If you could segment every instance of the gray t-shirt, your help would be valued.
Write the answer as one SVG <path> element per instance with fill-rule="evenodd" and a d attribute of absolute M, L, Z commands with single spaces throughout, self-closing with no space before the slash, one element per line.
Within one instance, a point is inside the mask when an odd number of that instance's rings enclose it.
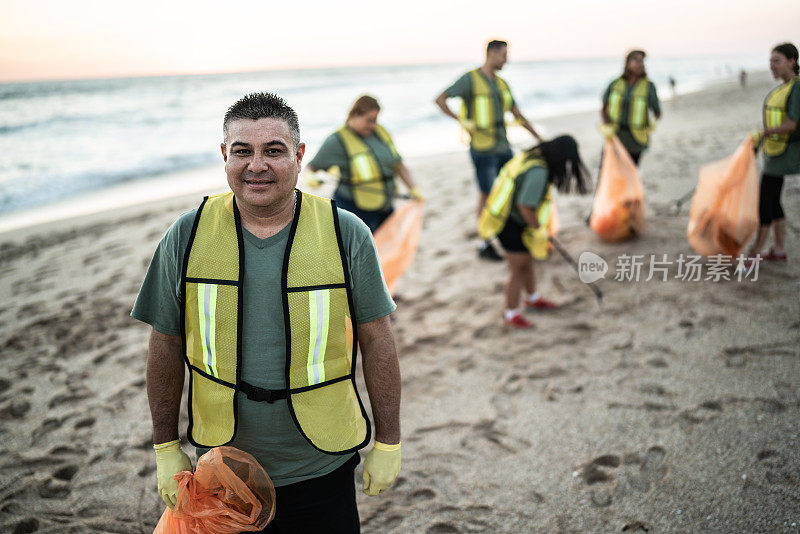
<path fill-rule="evenodd" d="M 629 153 L 634 154 L 640 153 L 646 149 L 647 145 L 641 145 L 633 136 L 628 127 L 629 108 L 631 100 L 632 92 L 634 86 L 627 85 L 626 90 L 621 100 L 620 117 L 620 131 L 616 134 Z M 650 80 L 649 83 L 647 105 L 652 112 L 658 115 L 661 113 L 660 104 L 655 85 Z M 608 86 L 603 94 L 602 101 L 604 105 L 608 104 L 611 88 L 616 81 L 615 79 Z"/>
<path fill-rule="evenodd" d="M 342 176 L 350 176 L 350 160 L 342 142 L 337 133 L 333 133 L 327 137 L 309 164 L 315 168 L 326 170 L 334 166 L 339 166 Z M 374 132 L 368 136 L 360 138 L 373 153 L 384 177 L 393 177 L 398 163 L 403 160 L 394 154 L 389 146 Z M 353 201 L 352 189 L 340 182 L 336 191 L 343 199 Z M 388 188 L 387 195 L 392 198 L 394 191 L 394 180 L 387 183 Z"/>
<path fill-rule="evenodd" d="M 291 224 L 278 233 L 261 240 L 243 228 L 245 266 L 243 297 L 243 333 L 241 378 L 252 385 L 266 389 L 285 389 L 285 334 L 280 282 L 282 264 Z M 236 437 L 230 445 L 250 453 L 260 462 L 277 487 L 328 474 L 348 460 L 349 455 L 328 455 L 313 448 L 300 433 L 291 417 L 286 399 L 270 403 L 251 401 L 242 393 L 238 397 L 238 427 Z M 180 216 L 158 245 L 130 316 L 149 324 L 161 333 L 180 336 L 180 272 L 186 247 L 197 209 Z M 386 287 L 372 235 L 366 225 L 352 213 L 338 209 L 342 240 L 348 264 L 357 324 L 362 324 L 392 313 L 396 307 Z M 197 448 L 198 457 L 207 450 Z"/>
<path fill-rule="evenodd" d="M 495 78 L 490 79 L 480 72 L 488 84 L 493 96 L 494 108 L 495 115 L 498 119 L 498 123 L 503 123 L 497 127 L 497 141 L 495 146 L 485 153 L 491 153 L 504 154 L 511 151 L 510 145 L 507 136 L 505 125 L 503 107 L 503 99 L 499 92 Z M 470 73 L 468 72 L 463 75 L 444 91 L 448 97 L 460 97 L 466 102 L 471 98 L 472 92 L 472 82 Z M 514 101 L 512 96 L 512 105 L 517 105 Z"/>
<path fill-rule="evenodd" d="M 527 223 L 522 216 L 518 206 L 520 204 L 535 209 L 540 205 L 543 200 L 546 193 L 547 187 L 548 170 L 544 167 L 540 166 L 534 166 L 529 169 L 522 175 L 518 177 L 516 181 L 513 201 L 509 217 L 520 225 L 527 226 Z"/>

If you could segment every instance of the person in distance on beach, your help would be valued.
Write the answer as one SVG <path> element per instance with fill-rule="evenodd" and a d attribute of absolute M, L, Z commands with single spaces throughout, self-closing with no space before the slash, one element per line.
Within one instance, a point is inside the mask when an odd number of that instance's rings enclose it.
<path fill-rule="evenodd" d="M 356 351 L 359 347 L 375 426 L 375 442 L 363 464 L 364 492 L 373 496 L 391 486 L 400 469 L 400 374 L 389 318 L 395 307 L 385 286 L 372 236 L 365 224 L 330 200 L 299 192 L 295 187 L 304 152 L 296 113 L 282 99 L 268 92 L 246 95 L 229 108 L 224 118 L 221 151 L 231 192 L 206 198 L 198 208 L 180 216 L 158 245 L 131 315 L 152 326 L 147 359 L 147 392 L 152 417 L 159 493 L 170 508 L 176 503 L 175 473 L 193 468 L 179 443 L 178 424 L 185 363 L 190 370 L 188 439 L 199 455 L 211 447 L 229 445 L 253 454 L 276 485 L 276 516 L 263 532 L 359 532 L 353 472 L 360 459 L 358 451 L 371 441 L 371 424 L 355 387 Z"/>
<path fill-rule="evenodd" d="M 515 156 L 503 167 L 491 191 L 479 221 L 479 233 L 485 237 L 496 234 L 506 253 L 509 275 L 505 291 L 506 307 L 504 314 L 504 323 L 523 329 L 533 327 L 532 323 L 521 314 L 519 308 L 520 295 L 524 288 L 526 294 L 524 305 L 528 310 L 551 310 L 557 308 L 556 304 L 539 295 L 537 290 L 533 258 L 542 259 L 547 257 L 549 247 L 548 228 L 553 207 L 552 187 L 565 194 L 573 190 L 584 195 L 588 189 L 589 174 L 579 155 L 577 143 L 571 136 L 561 136 L 545 142 Z"/>
<path fill-rule="evenodd" d="M 647 77 L 644 61 L 646 54 L 640 50 L 633 50 L 627 54 L 622 75 L 610 83 L 603 95 L 601 112 L 602 124 L 601 131 L 607 139 L 616 134 L 637 166 L 642 153 L 649 147 L 650 134 L 655 128 L 656 122 L 661 116 L 660 104 L 655 86 Z M 649 119 L 651 110 L 655 118 L 654 122 Z"/>
<path fill-rule="evenodd" d="M 761 253 L 768 237 L 770 228 L 773 230 L 774 244 L 762 257 L 767 260 L 785 262 L 787 258 L 785 246 L 786 222 L 780 199 L 785 175 L 800 173 L 800 129 L 797 124 L 800 119 L 800 83 L 798 61 L 798 50 L 792 43 L 783 43 L 773 49 L 770 56 L 770 69 L 774 78 L 782 83 L 770 92 L 764 102 L 763 113 L 764 131 L 754 134 L 754 141 L 762 147 L 764 154 L 764 163 L 760 182 L 759 209 L 760 226 L 755 240 L 748 255 L 752 258 Z"/>
<path fill-rule="evenodd" d="M 470 155 L 475 168 L 477 182 L 479 190 L 478 215 L 483 208 L 492 185 L 501 167 L 512 158 L 513 154 L 507 138 L 505 116 L 510 111 L 519 123 L 541 142 L 541 138 L 519 109 L 511 93 L 508 83 L 496 74 L 507 63 L 508 46 L 505 41 L 494 40 L 487 43 L 485 63 L 481 66 L 464 74 L 436 98 L 435 102 L 446 115 L 458 121 L 470 135 Z M 479 258 L 502 261 L 502 257 L 495 251 L 490 242 L 485 241 L 479 250 Z M 447 105 L 447 98 L 458 97 L 462 99 L 462 112 L 460 116 L 453 112 Z"/>
<path fill-rule="evenodd" d="M 412 198 L 423 199 L 387 130 L 376 122 L 381 108 L 377 100 L 365 94 L 357 99 L 350 110 L 345 124 L 327 138 L 306 168 L 305 181 L 310 187 L 317 187 L 321 183 L 314 174 L 319 169 L 332 169 L 341 176 L 333 197 L 338 206 L 353 213 L 366 223 L 373 233 L 393 212 L 392 202 L 395 195 L 395 174 L 399 177 L 409 189 Z"/>

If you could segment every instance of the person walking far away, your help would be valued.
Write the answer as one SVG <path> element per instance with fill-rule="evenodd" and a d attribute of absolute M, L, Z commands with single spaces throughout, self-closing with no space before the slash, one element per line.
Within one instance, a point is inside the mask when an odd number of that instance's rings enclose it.
<path fill-rule="evenodd" d="M 253 454 L 276 485 L 276 516 L 263 532 L 351 533 L 360 531 L 353 473 L 360 459 L 358 451 L 371 441 L 371 425 L 355 385 L 356 355 L 359 348 L 375 427 L 375 441 L 363 464 L 363 492 L 373 496 L 391 486 L 400 469 L 400 373 L 388 314 L 396 308 L 386 289 L 372 237 L 366 225 L 331 201 L 300 192 L 295 188 L 304 153 L 296 113 L 281 98 L 269 93 L 248 94 L 231 106 L 224 117 L 221 149 L 230 192 L 204 199 L 198 208 L 179 216 L 158 245 L 131 315 L 152 326 L 147 357 L 146 386 L 153 424 L 159 494 L 170 508 L 176 503 L 175 473 L 193 467 L 178 438 L 179 410 L 186 366 L 189 371 L 189 421 L 187 435 L 198 456 L 214 446 L 229 445 Z"/>
<path fill-rule="evenodd" d="M 487 44 L 485 61 L 482 66 L 464 74 L 436 98 L 435 102 L 446 115 L 458 121 L 470 135 L 470 155 L 475 168 L 479 194 L 477 211 L 478 215 L 483 208 L 494 181 L 501 167 L 512 158 L 513 154 L 507 138 L 505 114 L 510 111 L 518 122 L 539 141 L 543 141 L 529 121 L 523 116 L 513 97 L 508 83 L 496 74 L 507 63 L 508 47 L 506 41 L 492 40 Z M 502 261 L 502 257 L 496 252 L 489 241 L 485 241 L 479 249 L 479 258 Z M 447 106 L 447 98 L 457 97 L 462 99 L 462 111 L 460 115 L 456 114 Z"/>

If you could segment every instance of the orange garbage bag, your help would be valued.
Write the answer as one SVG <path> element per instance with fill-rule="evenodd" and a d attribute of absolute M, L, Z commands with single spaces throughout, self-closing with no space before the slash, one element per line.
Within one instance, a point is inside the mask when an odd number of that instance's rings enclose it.
<path fill-rule="evenodd" d="M 721 160 L 702 166 L 699 172 L 698 184 L 692 199 L 687 230 L 687 236 L 690 244 L 697 253 L 706 256 L 721 254 L 737 257 L 759 225 L 758 207 L 759 195 L 759 184 L 752 139 L 748 135 L 733 155 Z"/>
<path fill-rule="evenodd" d="M 255 458 L 249 454 L 233 447 L 221 446 L 212 449 L 199 458 L 195 472 L 183 471 L 174 476 L 178 483 L 177 502 L 174 511 L 166 508 L 153 534 L 223 534 L 263 530 L 275 515 L 275 491 L 270 478 Z"/>
<path fill-rule="evenodd" d="M 410 200 L 398 206 L 377 230 L 373 236 L 375 241 L 382 269 L 388 289 L 393 295 L 395 284 L 412 263 L 417 249 L 422 227 L 424 202 L 420 200 Z"/>
<path fill-rule="evenodd" d="M 644 195 L 642 182 L 635 164 L 616 135 L 610 141 L 606 139 L 599 181 L 593 205 L 590 226 L 595 233 L 606 241 L 618 241 L 641 235 L 644 231 L 645 222 L 644 215 Z"/>

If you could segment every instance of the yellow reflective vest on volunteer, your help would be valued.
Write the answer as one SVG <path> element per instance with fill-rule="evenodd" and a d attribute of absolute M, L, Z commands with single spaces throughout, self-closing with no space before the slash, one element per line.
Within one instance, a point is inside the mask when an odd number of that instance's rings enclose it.
<path fill-rule="evenodd" d="M 640 144 L 645 146 L 649 145 L 649 124 L 648 101 L 651 82 L 646 77 L 638 79 L 630 93 L 630 99 L 628 107 L 627 125 L 635 140 Z M 607 104 L 607 114 L 613 125 L 618 130 L 622 121 L 622 105 L 628 86 L 627 81 L 621 77 L 611 83 Z"/>
<path fill-rule="evenodd" d="M 781 125 L 785 120 L 787 116 L 787 102 L 793 88 L 800 78 L 796 77 L 769 92 L 765 100 L 763 110 L 763 121 L 766 129 L 774 129 Z M 785 134 L 772 134 L 765 136 L 763 144 L 763 149 L 766 154 L 771 157 L 776 157 L 781 155 L 785 152 L 789 142 L 791 133 Z"/>
<path fill-rule="evenodd" d="M 461 117 L 475 122 L 476 130 L 469 133 L 472 147 L 478 151 L 489 151 L 497 145 L 498 127 L 504 125 L 504 114 L 512 110 L 513 104 L 513 99 L 507 82 L 498 76 L 494 77 L 498 92 L 502 100 L 501 105 L 503 116 L 496 117 L 495 108 L 495 95 L 484 75 L 479 68 L 469 72 L 471 83 L 471 97 L 462 101 Z"/>
<path fill-rule="evenodd" d="M 511 211 L 518 178 L 533 167 L 538 166 L 547 168 L 546 162 L 540 156 L 524 152 L 515 156 L 507 163 L 503 167 L 494 183 L 478 221 L 478 234 L 483 239 L 490 239 L 500 233 L 507 223 Z M 553 219 L 553 196 L 552 185 L 549 185 L 544 198 L 538 208 L 537 214 L 539 225 L 539 230 L 528 226 L 523 230 L 522 242 L 536 259 L 546 259 L 549 249 L 547 238 Z"/>
<path fill-rule="evenodd" d="M 349 175 L 340 177 L 342 181 L 352 192 L 352 197 L 355 204 L 359 209 L 366 211 L 377 211 L 386 210 L 391 205 L 394 175 L 384 176 L 376 156 L 360 136 L 347 126 L 343 126 L 336 132 L 346 151 L 349 161 Z M 376 125 L 375 132 L 379 139 L 388 146 L 397 161 L 400 157 L 389 133 L 381 125 Z"/>
<path fill-rule="evenodd" d="M 296 202 L 282 268 L 281 290 L 286 336 L 285 390 L 265 390 L 249 385 L 241 379 L 244 260 L 241 220 L 232 192 L 205 198 L 198 210 L 187 246 L 181 273 L 182 331 L 185 359 L 190 371 L 188 440 L 196 446 L 213 447 L 229 443 L 235 438 L 237 427 L 237 397 L 244 392 L 250 399 L 270 402 L 285 398 L 292 417 L 299 431 L 312 446 L 327 454 L 344 454 L 354 452 L 367 444 L 370 437 L 370 423 L 354 385 L 357 333 L 347 262 L 339 229 L 338 214 L 332 201 L 296 191 Z"/>

